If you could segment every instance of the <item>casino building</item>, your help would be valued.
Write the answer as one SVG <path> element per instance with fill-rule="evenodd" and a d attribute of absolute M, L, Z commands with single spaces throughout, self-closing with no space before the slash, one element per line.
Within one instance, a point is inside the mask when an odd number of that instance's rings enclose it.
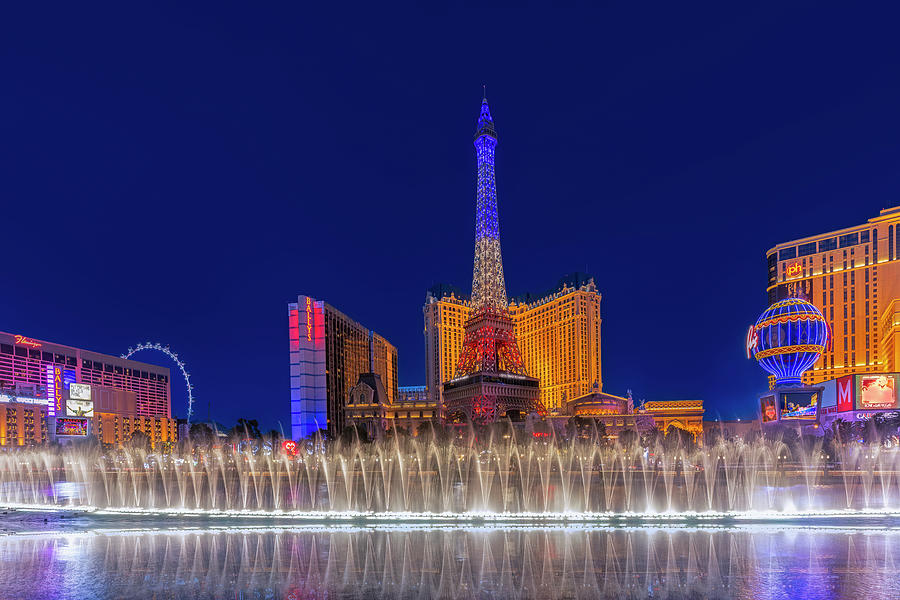
<path fill-rule="evenodd" d="M 595 385 L 602 391 L 600 325 L 600 296 L 592 276 L 575 272 L 561 278 L 554 289 L 539 295 L 526 294 L 510 299 L 509 314 L 513 321 L 515 334 L 527 372 L 540 380 L 540 400 L 550 412 L 565 410 L 568 401 L 592 392 Z M 442 382 L 452 379 L 463 346 L 464 326 L 470 315 L 469 298 L 453 286 L 438 285 L 428 290 L 423 310 L 426 353 L 426 389 L 431 402 L 442 404 Z"/>
<path fill-rule="evenodd" d="M 397 349 L 383 337 L 347 316 L 326 302 L 301 294 L 295 302 L 288 303 L 290 381 L 291 399 L 291 435 L 296 441 L 325 428 L 333 436 L 340 435 L 347 421 L 346 405 L 350 397 L 350 392 L 364 372 L 377 374 L 389 404 L 398 398 Z"/>
<path fill-rule="evenodd" d="M 346 422 L 364 427 L 370 439 L 377 437 L 380 432 L 389 431 L 395 428 L 402 428 L 416 436 L 420 426 L 426 423 L 437 423 L 439 415 L 436 404 L 429 400 L 425 386 L 402 386 L 398 388 L 398 396 L 393 402 L 389 401 L 384 387 L 378 375 L 373 373 L 363 373 L 356 385 L 351 389 L 346 409 Z"/>
<path fill-rule="evenodd" d="M 144 431 L 153 445 L 176 441 L 175 420 L 171 418 L 170 374 L 167 368 L 36 339 L 22 335 L 0 332 L 0 446 L 19 446 L 39 444 L 54 438 L 58 441 L 83 437 L 89 432 L 97 437 L 102 443 L 114 445 L 127 442 L 134 431 Z M 73 383 L 81 395 L 75 398 Z"/>
<path fill-rule="evenodd" d="M 778 244 L 767 252 L 768 283 L 767 288 L 769 304 L 792 297 L 804 296 L 821 311 L 829 327 L 833 342 L 802 378 L 803 384 L 812 385 L 854 374 L 900 372 L 900 206 L 879 211 L 879 215 L 862 224 Z"/>

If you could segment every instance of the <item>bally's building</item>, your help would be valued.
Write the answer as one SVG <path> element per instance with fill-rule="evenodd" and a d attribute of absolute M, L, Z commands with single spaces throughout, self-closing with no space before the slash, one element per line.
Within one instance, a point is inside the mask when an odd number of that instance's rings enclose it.
<path fill-rule="evenodd" d="M 789 297 L 802 296 L 820 309 L 830 329 L 832 342 L 814 366 L 801 377 L 804 384 L 811 385 L 854 374 L 871 373 L 888 373 L 900 371 L 900 206 L 880 210 L 880 214 L 858 225 L 780 243 L 767 252 L 767 289 L 769 304 Z"/>
<path fill-rule="evenodd" d="M 538 295 L 526 294 L 510 299 L 509 309 L 523 361 L 529 375 L 540 380 L 540 401 L 549 412 L 564 412 L 569 401 L 602 389 L 601 362 L 601 321 L 600 306 L 601 296 L 592 277 L 581 272 L 563 276 L 552 290 Z M 465 324 L 470 314 L 469 297 L 451 285 L 437 285 L 428 290 L 423 310 L 426 353 L 426 387 L 429 401 L 443 407 L 442 382 L 453 379 L 465 336 Z"/>
<path fill-rule="evenodd" d="M 291 427 L 291 438 L 297 440 L 314 434 L 321 429 L 327 431 L 330 436 L 340 436 L 348 419 L 347 408 L 351 390 L 357 383 L 361 374 L 372 373 L 379 375 L 388 403 L 393 403 L 398 396 L 397 349 L 384 338 L 324 301 L 300 294 L 296 302 L 288 303 Z"/>

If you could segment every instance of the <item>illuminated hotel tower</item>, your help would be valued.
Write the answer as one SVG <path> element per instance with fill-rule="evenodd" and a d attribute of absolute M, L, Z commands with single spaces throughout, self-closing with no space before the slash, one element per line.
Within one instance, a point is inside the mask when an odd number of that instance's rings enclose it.
<path fill-rule="evenodd" d="M 810 385 L 852 374 L 900 372 L 900 205 L 882 210 L 864 223 L 778 244 L 767 252 L 768 289 L 768 304 L 799 294 L 807 298 L 823 313 L 831 331 L 833 341 L 812 368 L 803 374 L 802 383 Z"/>
<path fill-rule="evenodd" d="M 501 256 L 494 163 L 497 135 L 486 98 L 482 102 L 474 141 L 477 165 L 475 248 L 470 314 L 465 326 L 465 336 L 454 379 L 443 383 L 444 417 L 454 422 L 468 418 L 482 422 L 491 422 L 502 416 L 519 417 L 528 412 L 544 412 L 539 400 L 539 384 L 536 378 L 528 377 L 516 341 L 513 322 L 509 314 Z"/>

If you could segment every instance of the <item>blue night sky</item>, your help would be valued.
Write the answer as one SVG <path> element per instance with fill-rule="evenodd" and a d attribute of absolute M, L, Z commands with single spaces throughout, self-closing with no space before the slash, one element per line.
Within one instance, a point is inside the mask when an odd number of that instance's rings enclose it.
<path fill-rule="evenodd" d="M 424 384 L 423 302 L 426 288 L 440 281 L 470 289 L 473 252 L 475 161 L 472 139 L 484 82 L 499 135 L 497 181 L 505 273 L 509 294 L 549 290 L 566 271 L 592 272 L 602 293 L 604 390 L 650 400 L 702 398 L 710 416 L 751 416 L 765 373 L 743 355 L 746 328 L 765 307 L 766 250 L 778 242 L 860 223 L 900 200 L 900 56 L 895 15 L 848 13 L 810 4 L 732 7 L 626 3 L 586 10 L 571 5 L 549 11 L 517 6 L 388 11 L 384 4 L 342 5 L 332 14 L 298 3 L 189 6 L 124 3 L 99 8 L 73 4 L 8 7 L 0 20 L 0 192 L 4 238 L 0 330 L 114 354 L 146 339 L 168 343 L 185 359 L 194 377 L 200 419 L 211 404 L 213 418 L 230 426 L 240 416 L 257 417 L 266 429 L 289 423 L 287 303 L 303 292 L 326 300 L 398 346 L 401 385 Z M 173 376 L 174 413 L 186 412 L 186 394 Z M 167 365 L 164 358 L 145 353 L 135 358 Z"/>

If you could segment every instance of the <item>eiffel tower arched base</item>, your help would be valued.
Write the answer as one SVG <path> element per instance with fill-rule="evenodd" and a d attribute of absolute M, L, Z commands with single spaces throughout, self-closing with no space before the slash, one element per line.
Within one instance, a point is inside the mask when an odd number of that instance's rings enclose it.
<path fill-rule="evenodd" d="M 543 416 L 547 414 L 539 399 L 539 380 L 536 378 L 508 373 L 497 373 L 477 372 L 470 375 L 445 382 L 443 386 L 443 396 L 444 404 L 442 414 L 445 422 L 461 422 L 470 421 L 482 424 L 491 423 L 508 416 L 524 416 L 533 412 Z"/>

